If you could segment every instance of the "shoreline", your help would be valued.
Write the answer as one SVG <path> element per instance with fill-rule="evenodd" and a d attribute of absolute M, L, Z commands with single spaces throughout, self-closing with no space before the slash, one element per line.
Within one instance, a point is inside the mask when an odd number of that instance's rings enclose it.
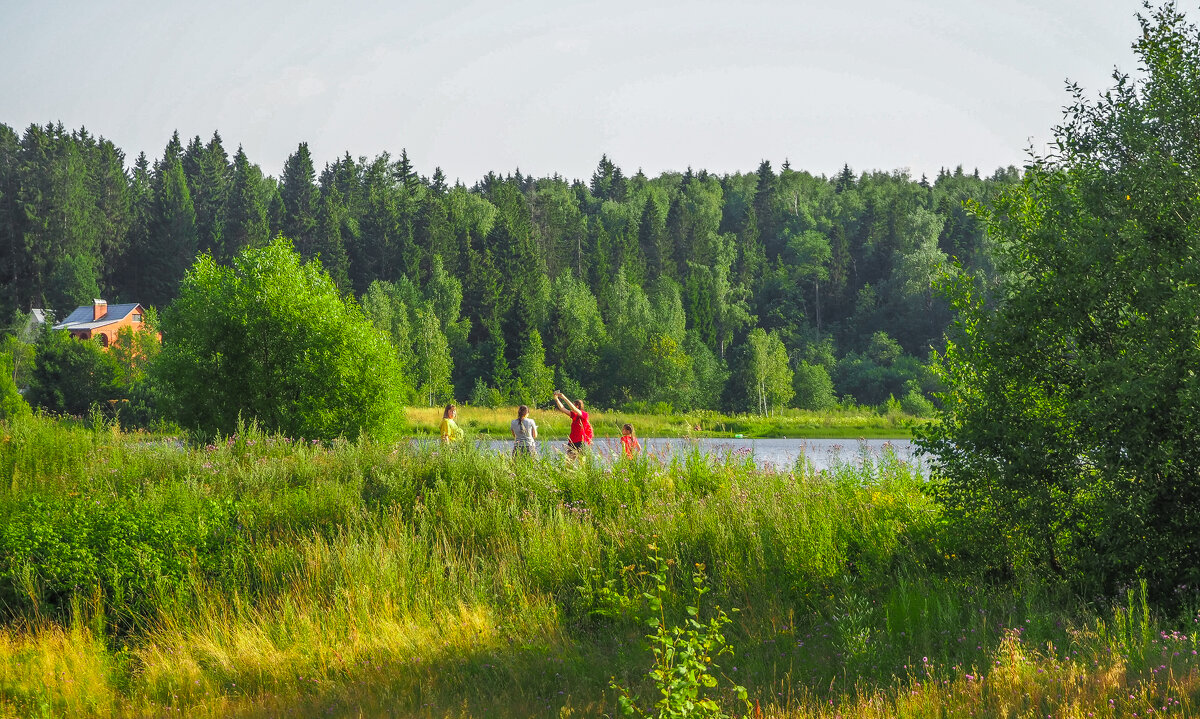
<path fill-rule="evenodd" d="M 590 417 L 596 438 L 617 438 L 624 423 L 632 423 L 638 437 L 760 439 L 911 439 L 914 428 L 931 421 L 909 415 L 898 414 L 886 415 L 865 408 L 822 412 L 792 410 L 774 416 L 730 415 L 707 411 L 678 414 L 647 414 L 599 411 L 591 412 Z M 510 436 L 509 423 L 516 415 L 516 407 L 485 408 L 459 405 L 457 423 L 467 434 L 492 439 L 505 439 Z M 411 407 L 406 409 L 406 434 L 419 437 L 437 436 L 442 412 L 441 407 Z M 571 420 L 557 411 L 535 408 L 529 413 L 538 426 L 540 435 L 567 437 Z"/>

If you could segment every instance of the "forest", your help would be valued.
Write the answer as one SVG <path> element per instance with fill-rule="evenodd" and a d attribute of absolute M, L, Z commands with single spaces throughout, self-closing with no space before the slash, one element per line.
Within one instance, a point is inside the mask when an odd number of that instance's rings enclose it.
<path fill-rule="evenodd" d="M 899 401 L 910 414 L 930 414 L 937 383 L 926 367 L 953 316 L 937 285 L 949 272 L 966 271 L 984 282 L 995 281 L 984 227 L 970 207 L 986 205 L 1022 174 L 1011 166 L 986 177 L 958 168 L 915 180 L 905 170 L 819 175 L 763 160 L 753 172 L 718 175 L 690 168 L 649 178 L 640 170 L 630 174 L 605 155 L 588 181 L 493 172 L 470 185 L 449 182 L 440 167 L 421 175 L 405 152 L 355 158 L 348 152 L 316 172 L 307 144 L 301 141 L 277 178 L 265 174 L 239 146 L 231 157 L 220 134 L 183 141 L 176 132 L 156 161 L 141 153 L 131 162 L 110 140 L 58 124 L 31 125 L 22 134 L 0 123 L 0 311 L 6 317 L 47 307 L 60 317 L 95 297 L 161 308 L 171 303 L 198 253 L 226 263 L 242 250 L 284 235 L 305 259 L 318 259 L 342 292 L 354 295 L 367 315 L 392 338 L 410 385 L 400 391 L 406 404 L 432 405 L 456 398 L 476 404 L 545 403 L 554 387 L 603 407 L 658 411 L 709 409 L 769 413 L 788 406 L 816 410 Z"/>

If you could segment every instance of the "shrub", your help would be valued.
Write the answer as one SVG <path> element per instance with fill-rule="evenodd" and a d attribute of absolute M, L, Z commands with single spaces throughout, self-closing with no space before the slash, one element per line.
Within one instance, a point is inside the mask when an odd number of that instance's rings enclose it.
<path fill-rule="evenodd" d="M 163 391 L 166 407 L 182 425 L 207 433 L 233 433 L 240 417 L 253 418 L 264 428 L 291 436 L 324 439 L 365 433 L 390 437 L 398 430 L 402 412 L 395 397 L 407 395 L 407 378 L 401 376 L 397 355 L 386 337 L 372 325 L 352 299 L 344 298 L 317 261 L 303 264 L 287 239 L 279 238 L 268 246 L 243 250 L 227 268 L 206 255 L 199 258 L 184 279 L 177 299 L 162 314 L 164 345 L 153 372 Z"/>

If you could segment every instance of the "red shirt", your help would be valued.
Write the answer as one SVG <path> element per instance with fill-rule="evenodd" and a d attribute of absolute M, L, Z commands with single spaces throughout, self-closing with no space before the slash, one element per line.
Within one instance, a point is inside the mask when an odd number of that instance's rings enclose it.
<path fill-rule="evenodd" d="M 625 457 L 633 458 L 635 451 L 640 451 L 641 445 L 635 437 L 631 435 L 623 435 L 620 437 Z"/>
<path fill-rule="evenodd" d="M 592 428 L 589 421 L 589 414 L 585 411 L 583 412 L 572 412 L 570 416 L 572 420 L 572 425 L 569 436 L 569 440 L 574 443 L 586 443 L 591 444 L 593 436 Z"/>

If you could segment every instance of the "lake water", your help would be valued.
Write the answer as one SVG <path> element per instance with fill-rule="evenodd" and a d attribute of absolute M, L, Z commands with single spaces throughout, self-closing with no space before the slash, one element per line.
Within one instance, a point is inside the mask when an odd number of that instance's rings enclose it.
<path fill-rule="evenodd" d="M 664 459 L 696 449 L 719 456 L 732 455 L 739 456 L 752 455 L 756 464 L 761 467 L 791 468 L 802 455 L 817 469 L 826 469 L 840 464 L 857 463 L 865 459 L 877 462 L 889 449 L 902 462 L 919 464 L 915 446 L 908 439 L 784 439 L 780 438 L 760 439 L 702 438 L 696 439 L 640 437 L 644 450 L 654 456 Z M 609 458 L 618 456 L 620 452 L 620 440 L 615 438 L 596 438 L 594 447 L 598 453 Z M 565 452 L 565 441 L 539 441 L 543 457 Z M 511 451 L 512 442 L 494 440 L 479 443 L 496 451 Z"/>

